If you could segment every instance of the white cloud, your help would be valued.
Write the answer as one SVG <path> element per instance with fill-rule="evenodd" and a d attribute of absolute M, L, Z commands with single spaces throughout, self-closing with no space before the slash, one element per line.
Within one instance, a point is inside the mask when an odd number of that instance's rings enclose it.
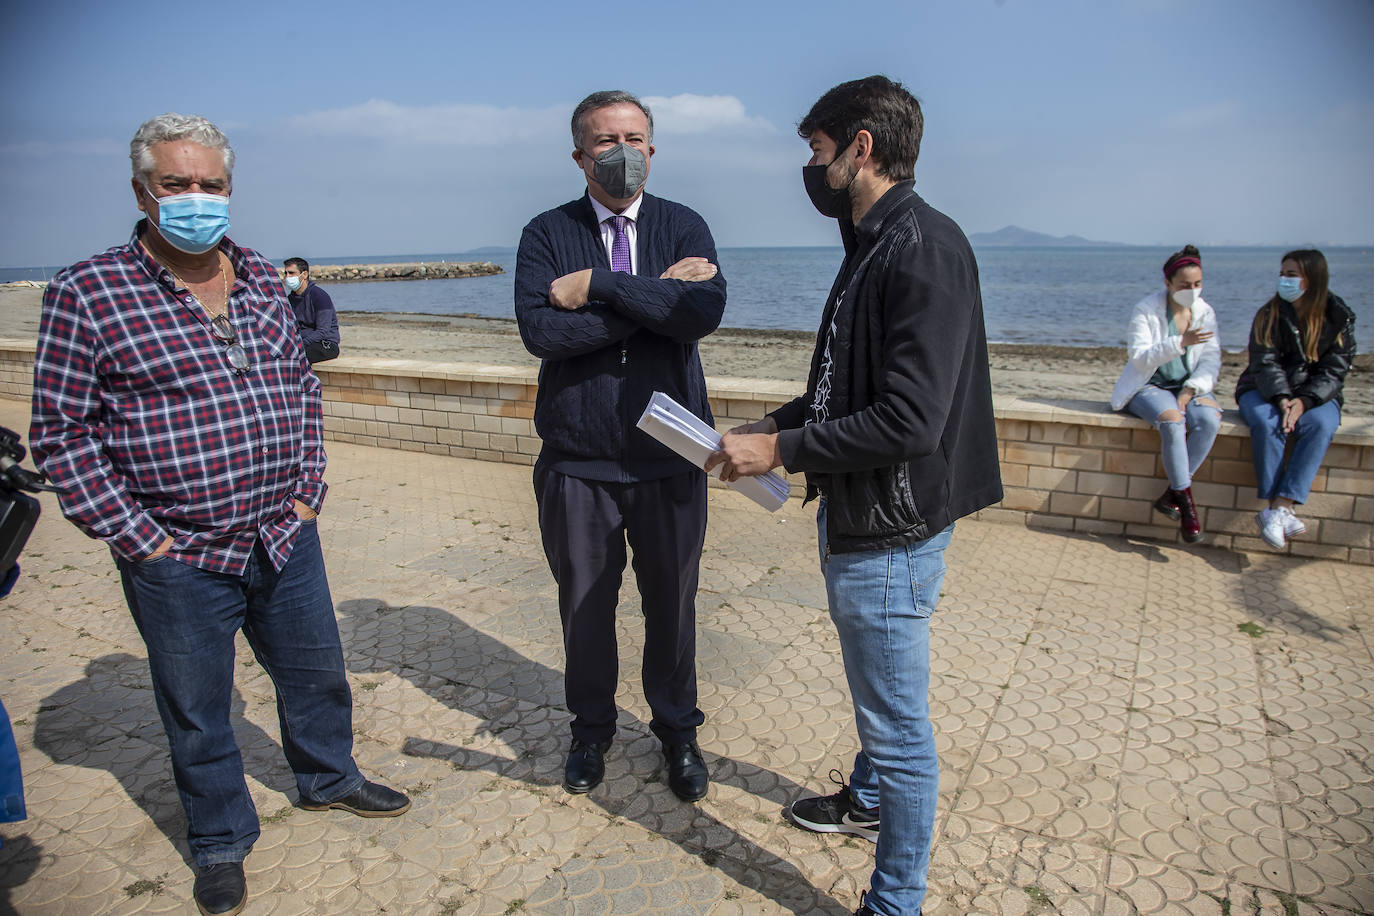
<path fill-rule="evenodd" d="M 547 134 L 551 130 L 566 129 L 567 111 L 563 105 L 542 109 L 502 108 L 478 104 L 450 104 L 426 106 L 403 106 L 387 100 L 374 99 L 354 106 L 309 112 L 291 119 L 292 130 L 308 134 L 332 135 L 442 146 L 498 146 Z"/>
<path fill-rule="evenodd" d="M 654 113 L 655 132 L 680 133 L 684 134 L 709 132 L 713 130 L 743 128 L 775 133 L 777 129 L 764 118 L 749 115 L 743 102 L 734 96 L 720 95 L 706 96 L 689 93 L 682 93 L 669 97 L 646 96 L 643 100 Z"/>
<path fill-rule="evenodd" d="M 456 103 L 412 107 L 383 99 L 372 99 L 356 105 L 308 112 L 288 119 L 292 133 L 348 137 L 434 146 L 496 146 L 564 132 L 574 103 L 568 102 L 540 109 Z M 765 118 L 750 115 L 742 101 L 734 96 L 683 93 L 668 97 L 648 97 L 644 99 L 654 113 L 656 132 L 671 134 L 699 134 L 720 130 L 777 133 Z"/>

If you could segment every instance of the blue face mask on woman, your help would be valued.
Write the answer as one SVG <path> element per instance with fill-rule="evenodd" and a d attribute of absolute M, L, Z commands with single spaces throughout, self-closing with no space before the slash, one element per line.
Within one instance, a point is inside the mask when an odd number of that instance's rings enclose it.
<path fill-rule="evenodd" d="M 1302 296 L 1301 277 L 1280 276 L 1278 280 L 1276 289 L 1277 293 L 1281 298 L 1290 303 L 1294 302 Z"/>
<path fill-rule="evenodd" d="M 184 193 L 155 199 L 158 206 L 158 232 L 172 247 L 189 254 L 202 254 L 215 247 L 229 229 L 229 206 L 227 197 L 202 193 Z M 151 198 L 152 194 L 145 186 L 145 190 Z"/>

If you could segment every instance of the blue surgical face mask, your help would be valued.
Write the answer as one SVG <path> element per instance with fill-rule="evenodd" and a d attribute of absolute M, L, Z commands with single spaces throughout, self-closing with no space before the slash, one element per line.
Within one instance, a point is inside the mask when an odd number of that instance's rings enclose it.
<path fill-rule="evenodd" d="M 1286 301 L 1290 303 L 1294 302 L 1302 296 L 1301 277 L 1280 276 L 1278 280 L 1276 290 L 1278 295 Z"/>
<path fill-rule="evenodd" d="M 301 277 L 297 275 L 298 276 L 288 276 L 284 278 L 285 285 L 289 291 L 294 292 L 300 288 L 301 284 Z"/>
<path fill-rule="evenodd" d="M 202 254 L 215 247 L 229 229 L 229 204 L 227 196 L 201 193 L 184 193 L 156 199 L 145 186 L 145 192 L 156 201 L 158 208 L 158 232 L 174 248 L 189 254 Z"/>

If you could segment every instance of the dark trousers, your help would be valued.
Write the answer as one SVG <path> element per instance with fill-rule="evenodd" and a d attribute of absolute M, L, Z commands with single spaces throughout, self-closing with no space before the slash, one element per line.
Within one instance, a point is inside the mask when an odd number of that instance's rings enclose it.
<path fill-rule="evenodd" d="M 189 845 L 197 867 L 244 860 L 259 834 L 258 818 L 245 781 L 242 761 L 231 724 L 236 631 L 241 630 L 276 689 L 282 744 L 303 802 L 329 802 L 356 791 L 364 781 L 352 757 L 352 701 L 316 525 L 312 520 L 301 525 L 287 563 L 279 573 L 258 543 L 242 576 L 206 572 L 166 556 L 140 564 L 121 559 L 118 563 L 129 608 L 147 647 L 155 700 L 169 741 L 174 777 L 187 820 Z"/>
<path fill-rule="evenodd" d="M 695 598 L 706 523 L 706 479 L 697 470 L 653 481 L 625 484 L 578 478 L 540 467 L 533 476 L 544 550 L 557 584 L 566 655 L 565 688 L 573 738 L 592 743 L 609 740 L 615 732 L 617 712 L 614 699 L 619 677 L 615 616 L 628 539 L 645 622 L 642 680 L 645 698 L 652 711 L 651 730 L 666 745 L 693 741 L 705 717 L 697 707 L 695 660 Z"/>

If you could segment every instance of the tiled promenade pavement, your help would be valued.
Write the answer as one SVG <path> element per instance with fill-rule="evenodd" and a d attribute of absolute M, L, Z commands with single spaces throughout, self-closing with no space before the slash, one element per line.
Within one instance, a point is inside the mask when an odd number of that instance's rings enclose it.
<path fill-rule="evenodd" d="M 873 848 L 863 840 L 808 834 L 782 821 L 780 807 L 803 792 L 829 789 L 828 770 L 846 768 L 856 743 L 840 657 L 818 574 L 812 511 L 794 503 L 770 516 L 736 495 L 714 490 L 699 602 L 702 742 L 715 779 L 707 800 L 686 806 L 669 793 L 638 685 L 639 624 L 633 588 L 623 590 L 621 723 L 605 784 L 584 798 L 560 789 L 568 717 L 560 706 L 562 658 L 554 590 L 539 547 L 528 469 L 337 444 L 330 447 L 332 489 L 321 524 L 356 703 L 356 753 L 364 770 L 409 791 L 415 807 L 398 821 L 295 809 L 293 784 L 280 752 L 272 688 L 248 652 L 240 654 L 236 723 L 264 832 L 248 863 L 251 914 L 851 913 L 867 883 Z M 1374 568 L 1031 531 L 974 521 L 959 523 L 934 633 L 933 692 L 943 774 L 927 914 L 1343 914 L 1374 911 L 1374 707 Z M 106 551 L 77 533 L 45 498 L 45 515 L 24 559 L 24 579 L 0 608 L 0 693 L 14 718 L 27 780 L 29 821 L 0 827 L 0 908 L 26 914 L 188 912 L 191 889 L 180 815 L 143 658 Z M 1 402 L 0 423 L 26 429 L 24 405 Z"/>

